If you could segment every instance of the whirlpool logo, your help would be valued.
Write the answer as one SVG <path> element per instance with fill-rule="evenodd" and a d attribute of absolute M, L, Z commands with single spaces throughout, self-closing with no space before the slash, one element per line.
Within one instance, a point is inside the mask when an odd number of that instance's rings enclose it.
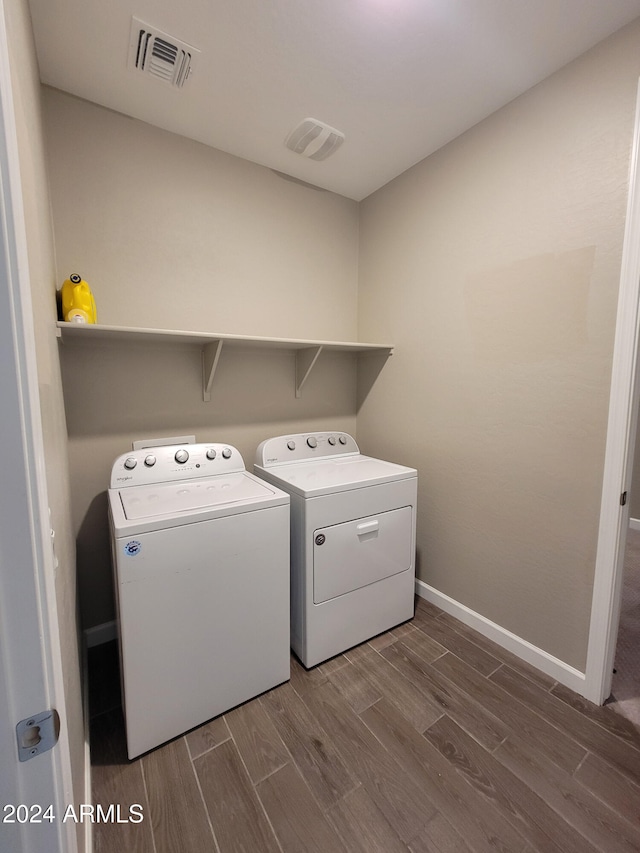
<path fill-rule="evenodd" d="M 135 540 L 131 540 L 125 544 L 124 549 L 124 553 L 128 556 L 136 556 L 140 553 L 142 546 L 140 542 Z"/>

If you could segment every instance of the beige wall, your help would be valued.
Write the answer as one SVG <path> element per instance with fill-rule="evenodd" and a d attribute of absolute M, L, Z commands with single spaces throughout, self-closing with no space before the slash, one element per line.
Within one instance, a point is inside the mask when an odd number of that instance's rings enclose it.
<path fill-rule="evenodd" d="M 640 25 L 634 23 L 360 204 L 287 180 L 268 170 L 45 88 L 46 134 L 52 185 L 58 283 L 75 270 L 93 285 L 101 323 L 296 337 L 354 339 L 394 341 L 398 349 L 357 414 L 358 439 L 364 451 L 419 467 L 419 573 L 423 582 L 579 669 L 584 669 L 591 600 L 611 362 L 635 94 L 640 66 Z M 137 438 L 194 432 L 198 439 L 235 442 L 249 465 L 254 447 L 267 434 L 325 427 L 356 429 L 355 374 L 346 358 L 328 359 L 297 401 L 293 396 L 293 356 L 287 353 L 225 353 L 210 404 L 200 400 L 198 351 L 185 348 L 129 347 L 76 350 L 64 345 L 62 352 L 72 465 L 73 507 L 86 626 L 112 618 L 105 493 L 111 462 Z"/>
<path fill-rule="evenodd" d="M 357 204 L 332 193 L 308 187 L 262 167 L 47 88 L 44 92 L 59 281 L 77 269 L 91 285 L 96 298 L 100 323 L 284 337 L 351 340 L 357 329 Z"/>
<path fill-rule="evenodd" d="M 355 202 L 287 180 L 271 171 L 53 90 L 44 88 L 45 119 L 52 192 L 58 283 L 75 270 L 84 276 L 94 290 L 100 323 L 297 338 L 351 340 L 357 336 L 358 207 Z M 198 441 L 224 441 L 239 447 L 250 469 L 257 444 L 270 435 L 324 428 L 355 432 L 356 399 L 355 366 L 349 356 L 323 356 L 298 400 L 294 395 L 295 360 L 292 351 L 223 351 L 210 402 L 202 401 L 200 350 L 196 348 L 141 345 L 79 348 L 61 345 L 73 489 L 73 516 L 78 538 L 78 568 L 85 628 L 114 618 L 108 544 L 106 489 L 113 460 L 139 438 L 195 434 Z"/>
<path fill-rule="evenodd" d="M 598 523 L 610 375 L 636 89 L 640 70 L 640 25 L 634 23 L 365 200 L 361 207 L 360 335 L 395 340 L 399 347 L 358 416 L 358 437 L 366 450 L 419 467 L 418 529 L 419 577 L 427 584 L 580 670 L 585 666 Z"/>
<path fill-rule="evenodd" d="M 23 195 L 28 244 L 28 256 L 33 304 L 39 386 L 45 449 L 47 484 L 52 526 L 56 533 L 56 552 L 59 562 L 56 578 L 56 590 L 67 717 L 64 723 L 68 732 L 76 803 L 84 801 L 85 762 L 80 675 L 78 622 L 76 592 L 75 546 L 71 522 L 67 440 L 60 370 L 54 324 L 56 316 L 54 249 L 41 116 L 39 79 L 26 0 L 5 0 Z M 84 832 L 78 827 L 79 849 L 83 849 Z"/>

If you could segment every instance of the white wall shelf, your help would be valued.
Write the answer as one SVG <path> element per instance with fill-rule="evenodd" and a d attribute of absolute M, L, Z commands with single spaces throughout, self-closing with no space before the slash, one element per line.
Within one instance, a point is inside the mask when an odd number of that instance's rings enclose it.
<path fill-rule="evenodd" d="M 115 343 L 129 341 L 169 344 L 192 344 L 201 348 L 203 371 L 203 400 L 210 401 L 212 384 L 222 351 L 231 348 L 277 348 L 295 351 L 296 361 L 295 395 L 300 398 L 302 389 L 323 351 L 351 353 L 359 358 L 365 356 L 378 356 L 378 373 L 386 359 L 393 353 L 393 345 L 353 342 L 319 341 L 183 331 L 125 327 L 96 324 L 82 324 L 57 321 L 57 334 L 63 342 L 82 342 L 95 341 Z"/>

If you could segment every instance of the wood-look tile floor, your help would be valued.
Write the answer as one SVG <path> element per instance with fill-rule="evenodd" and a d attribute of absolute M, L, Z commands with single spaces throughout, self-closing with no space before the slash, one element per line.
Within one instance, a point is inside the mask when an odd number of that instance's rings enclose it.
<path fill-rule="evenodd" d="M 95 804 L 120 803 L 123 818 L 132 804 L 143 805 L 143 822 L 94 824 L 95 853 L 356 853 L 462 853 L 468 851 L 515 853 L 640 852 L 640 730 L 610 709 L 595 707 L 421 599 L 417 601 L 415 619 L 308 672 L 292 657 L 291 681 L 131 762 L 126 757 L 122 717 L 119 707 L 107 709 L 117 694 L 117 671 L 108 665 L 109 648 L 92 649 L 90 664 L 92 772 Z"/>

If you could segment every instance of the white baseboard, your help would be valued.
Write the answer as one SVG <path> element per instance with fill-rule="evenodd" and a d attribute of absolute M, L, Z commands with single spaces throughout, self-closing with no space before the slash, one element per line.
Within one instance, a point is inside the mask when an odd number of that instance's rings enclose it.
<path fill-rule="evenodd" d="M 91 648 L 108 642 L 117 638 L 117 627 L 115 621 L 109 621 L 83 631 L 86 648 Z"/>
<path fill-rule="evenodd" d="M 515 655 L 584 697 L 585 683 L 585 674 L 514 634 L 425 583 L 416 578 L 416 594 L 425 599 Z"/>
<path fill-rule="evenodd" d="M 630 518 L 629 521 L 629 527 L 632 529 L 636 530 L 640 530 L 640 519 Z"/>

